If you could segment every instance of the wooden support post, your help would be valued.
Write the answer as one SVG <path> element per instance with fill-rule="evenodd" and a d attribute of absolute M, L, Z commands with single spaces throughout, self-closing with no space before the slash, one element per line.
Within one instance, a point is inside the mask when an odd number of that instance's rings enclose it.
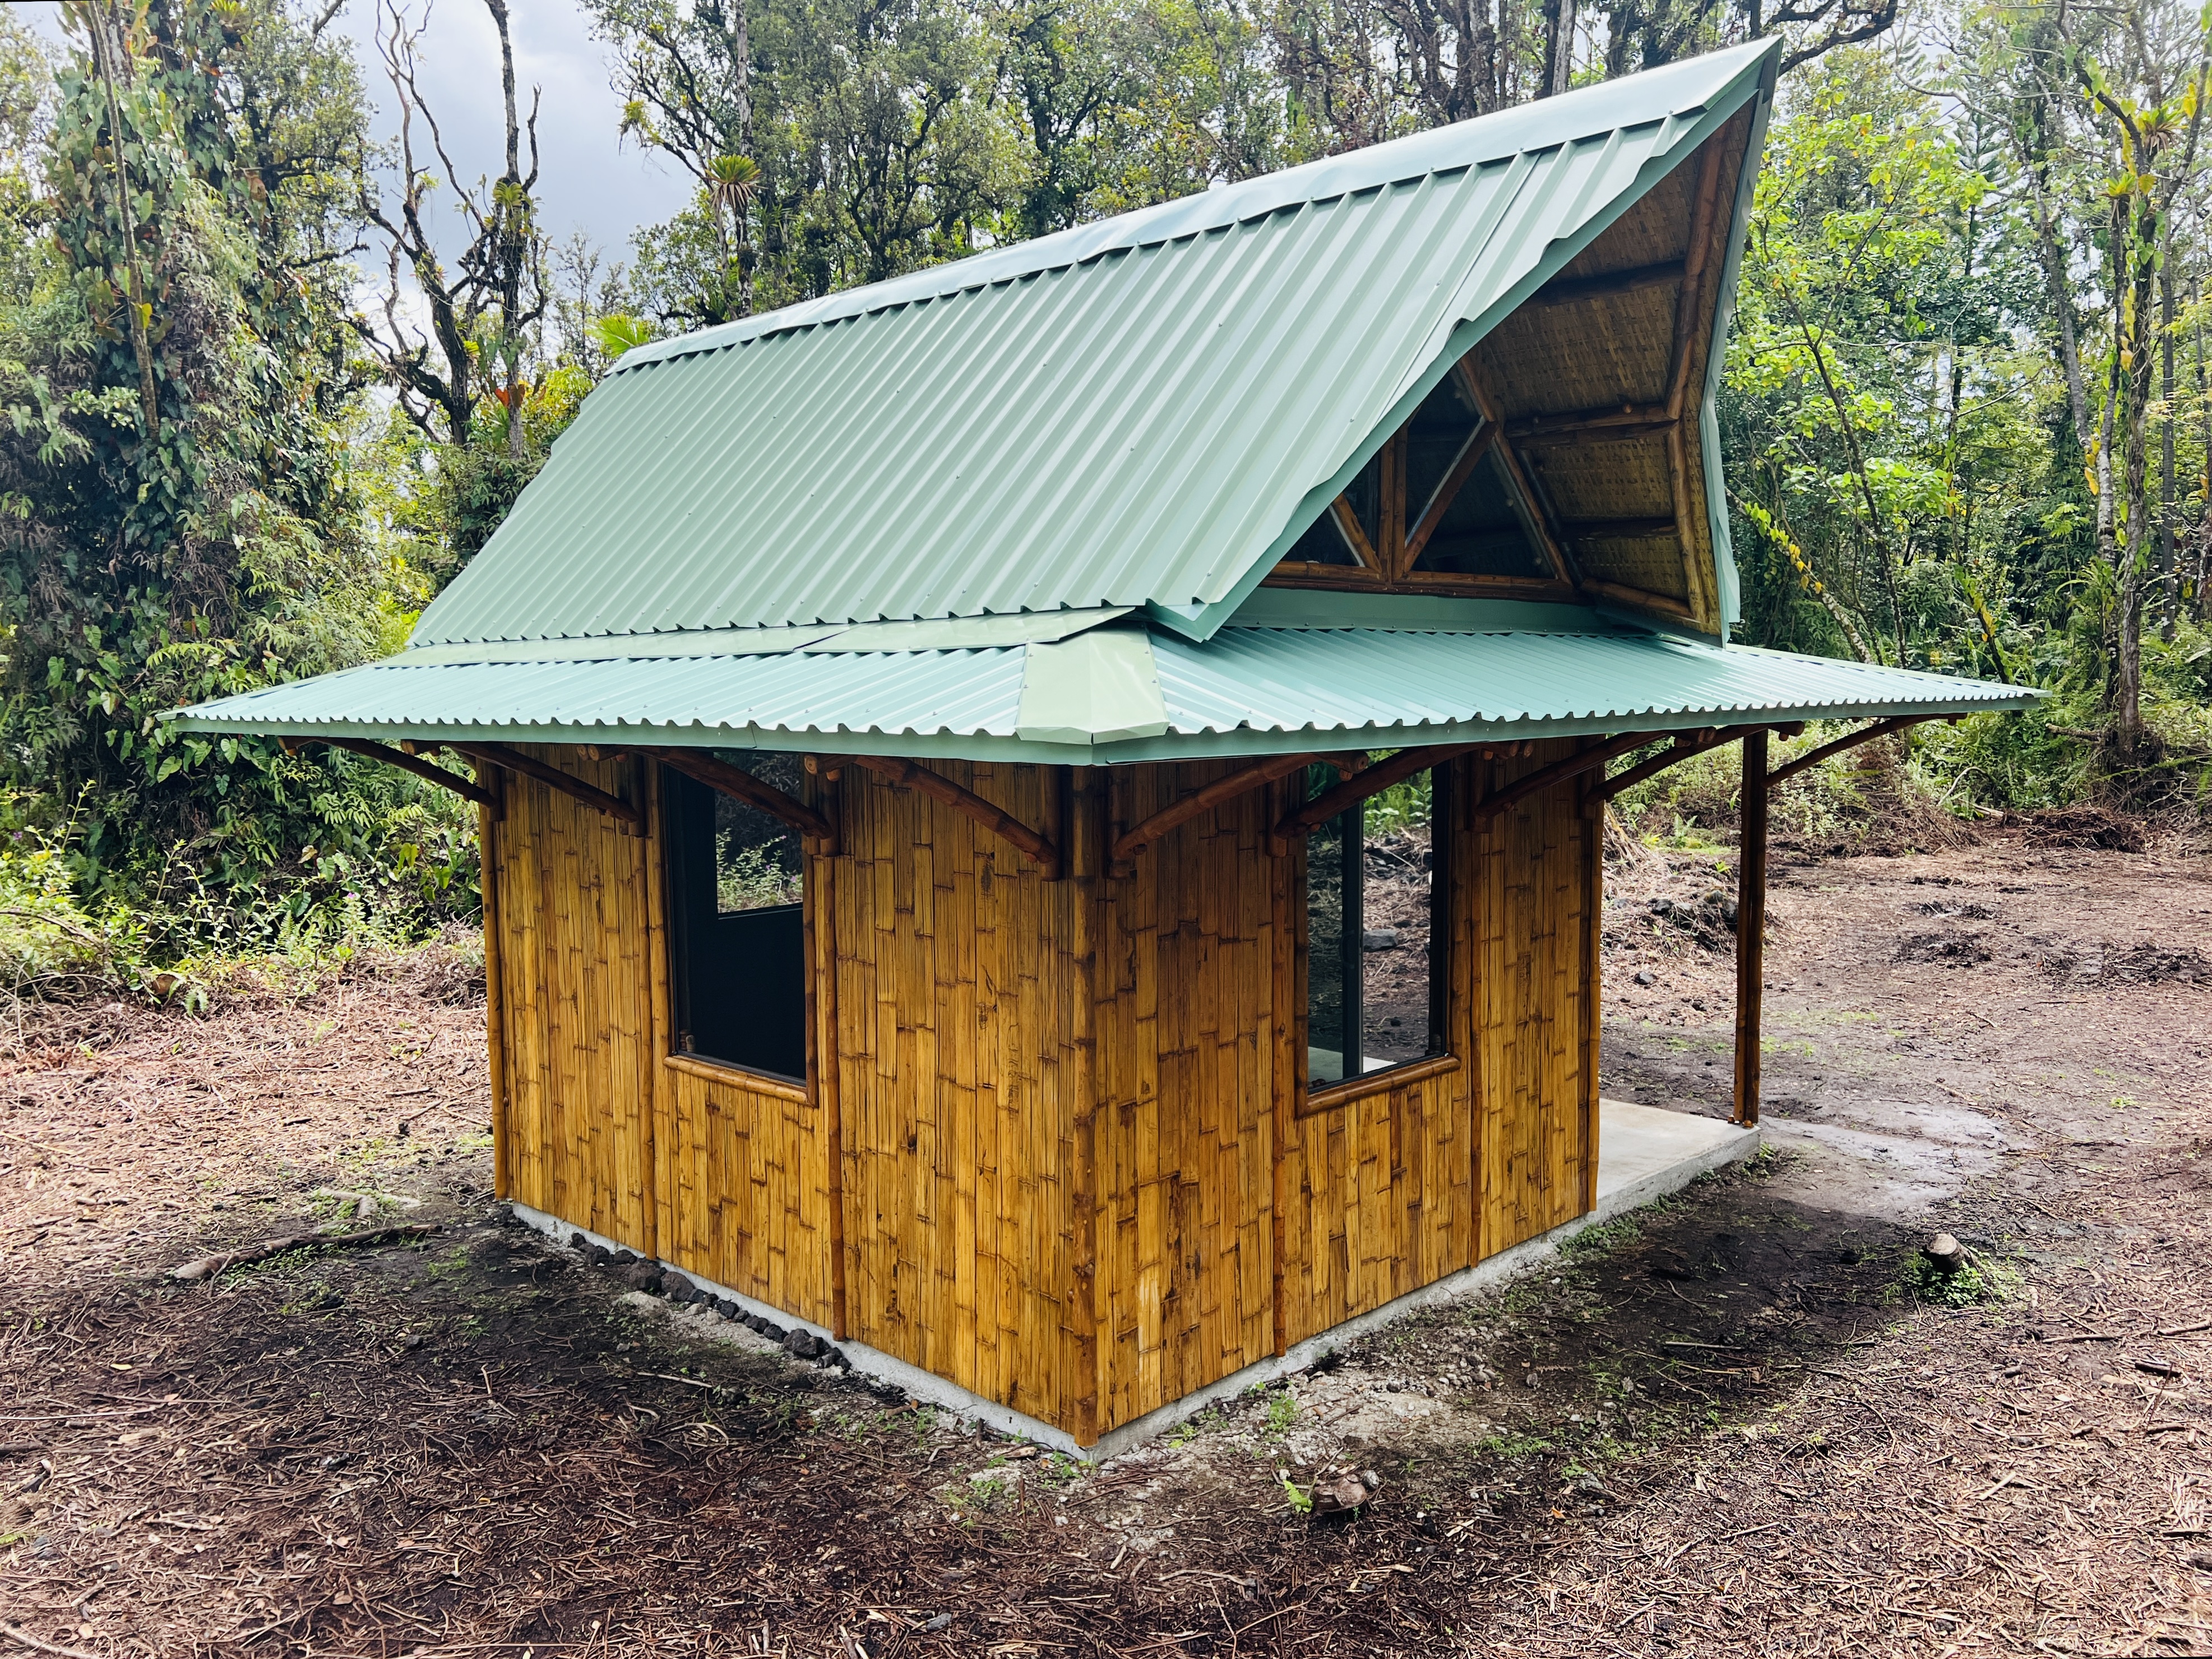
<path fill-rule="evenodd" d="M 1129 769 L 1107 767 L 1099 771 L 1105 833 L 1101 849 L 1101 873 L 1108 878 L 1126 879 L 1135 876 L 1135 866 L 1132 859 L 1115 856 L 1115 850 L 1121 842 L 1127 813 L 1127 793 L 1130 783 Z"/>
<path fill-rule="evenodd" d="M 1289 837 L 1269 836 L 1271 1034 L 1271 1217 L 1270 1243 L 1273 1350 L 1279 1358 L 1289 1346 L 1287 1296 L 1287 1158 L 1297 1103 L 1304 1082 L 1298 1060 L 1298 1012 L 1295 1006 L 1295 867 L 1291 856 L 1294 843 Z M 1267 785 L 1266 818 L 1270 826 L 1280 823 L 1302 794 L 1303 776 L 1296 774 Z"/>
<path fill-rule="evenodd" d="M 1104 1390 L 1101 1348 L 1097 1338 L 1102 1296 L 1097 1269 L 1097 1117 L 1096 907 L 1100 902 L 1104 847 L 1103 823 L 1104 769 L 1072 769 L 1067 872 L 1072 878 L 1061 884 L 1069 912 L 1071 1034 L 1067 1111 L 1071 1127 L 1068 1180 L 1069 1275 L 1066 1294 L 1064 1387 L 1067 1391 L 1067 1426 L 1079 1445 L 1090 1446 L 1098 1440 Z"/>
<path fill-rule="evenodd" d="M 841 1051 L 837 988 L 836 856 L 834 847 L 823 846 L 811 858 L 804 898 L 810 969 L 808 1008 L 810 1085 L 818 1114 L 817 1130 L 825 1142 L 831 1329 L 837 1340 L 848 1340 L 848 1267 L 843 1194 Z M 816 805 L 834 817 L 835 805 L 823 799 L 818 787 Z"/>
<path fill-rule="evenodd" d="M 486 1019 L 488 1080 L 493 1133 L 495 1197 L 503 1200 L 512 1197 L 512 1131 L 508 1121 L 506 1081 L 506 1042 L 497 848 L 495 832 L 498 814 L 495 771 L 488 766 L 478 769 L 477 788 L 481 905 L 483 927 L 487 1000 Z"/>
<path fill-rule="evenodd" d="M 1761 1002 L 1763 988 L 1764 921 L 1766 894 L 1768 814 L 1767 732 L 1763 726 L 1746 734 L 1743 739 L 1737 906 L 1737 1000 L 1735 1121 L 1747 1127 L 1757 1125 L 1759 1116 Z"/>
<path fill-rule="evenodd" d="M 640 1197 L 645 1241 L 641 1251 L 648 1258 L 674 1262 L 684 1249 L 684 1221 L 675 1212 L 682 1186 L 672 1168 L 678 1152 L 677 1141 L 659 1108 L 667 1081 L 658 1061 L 657 1046 L 650 1038 L 631 1051 L 644 1083 L 640 1107 L 645 1127 L 645 1139 L 639 1167 Z M 660 954 L 659 887 L 654 868 L 649 769 L 642 761 L 630 762 L 640 814 L 638 823 L 623 827 L 641 840 L 631 850 L 635 859 L 633 890 L 647 957 L 641 1028 L 648 1034 L 661 1025 L 652 963 Z M 613 757 L 618 789 L 623 761 Z"/>
<path fill-rule="evenodd" d="M 1601 1097 L 1603 866 L 1607 799 L 1602 791 L 1602 775 L 1584 775 L 1579 823 L 1582 840 L 1582 907 L 1579 1091 L 1583 1213 L 1593 1212 L 1596 1205 Z"/>

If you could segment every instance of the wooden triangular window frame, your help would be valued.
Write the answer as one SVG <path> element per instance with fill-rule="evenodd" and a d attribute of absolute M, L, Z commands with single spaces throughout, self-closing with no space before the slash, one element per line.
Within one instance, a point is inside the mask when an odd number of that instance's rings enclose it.
<path fill-rule="evenodd" d="M 1282 561 L 1266 580 L 1271 585 L 1393 592 L 1485 593 L 1551 599 L 1573 593 L 1573 573 L 1504 430 L 1496 404 L 1481 387 L 1470 359 L 1462 359 L 1449 371 L 1479 415 L 1474 428 L 1414 525 L 1407 526 L 1406 451 L 1411 421 L 1391 435 L 1381 449 L 1379 536 L 1370 540 L 1346 495 L 1339 495 L 1328 508 L 1358 564 L 1354 566 Z M 1423 571 L 1413 568 L 1454 500 L 1492 450 L 1498 453 L 1524 528 L 1553 574 L 1546 578 Z"/>

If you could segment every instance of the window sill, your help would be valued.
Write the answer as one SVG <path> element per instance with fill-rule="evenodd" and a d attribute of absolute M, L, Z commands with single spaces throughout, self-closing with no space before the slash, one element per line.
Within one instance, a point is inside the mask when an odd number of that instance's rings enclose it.
<path fill-rule="evenodd" d="M 802 1085 L 732 1064 L 688 1054 L 670 1053 L 663 1056 L 663 1064 L 673 1072 L 727 1087 L 732 1087 L 807 1106 L 813 1103 L 810 1090 Z"/>
<path fill-rule="evenodd" d="M 1447 1054 L 1404 1063 L 1346 1080 L 1325 1085 L 1319 1089 L 1309 1089 L 1297 1107 L 1293 1115 L 1301 1119 L 1334 1109 L 1356 1100 L 1395 1091 L 1397 1087 L 1457 1071 L 1462 1064 L 1457 1054 Z"/>

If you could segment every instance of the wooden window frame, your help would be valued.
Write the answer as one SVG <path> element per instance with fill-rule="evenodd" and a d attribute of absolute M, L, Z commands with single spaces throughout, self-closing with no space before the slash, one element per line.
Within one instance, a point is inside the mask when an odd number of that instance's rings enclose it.
<path fill-rule="evenodd" d="M 1409 769 L 1404 775 L 1417 775 L 1420 769 L 1446 775 L 1441 813 L 1431 805 L 1431 882 L 1443 884 L 1442 894 L 1432 893 L 1431 902 L 1431 997 L 1442 997 L 1442 1008 L 1434 1011 L 1443 1045 L 1439 1051 L 1314 1087 L 1308 1068 L 1310 1046 L 1310 930 L 1302 921 L 1298 927 L 1297 949 L 1302 960 L 1291 983 L 1301 988 L 1302 1006 L 1292 1011 L 1302 1041 L 1292 1043 L 1297 1074 L 1291 1104 L 1291 1118 L 1298 1121 L 1438 1076 L 1457 1072 L 1464 1063 L 1455 1036 L 1458 1024 L 1454 999 L 1453 908 L 1449 849 L 1452 810 L 1447 769 L 1460 750 L 1437 750 L 1431 766 Z M 1301 861 L 1301 884 L 1291 897 L 1294 915 L 1310 915 L 1310 864 Z M 1363 796 L 1343 811 L 1364 812 L 1368 797 Z M 1437 781 L 1432 780 L 1432 804 L 1436 801 Z M 1440 943 L 1443 960 L 1435 958 Z M 1438 845 L 1440 822 L 1443 845 Z"/>
<path fill-rule="evenodd" d="M 663 863 L 661 925 L 668 961 L 670 1022 L 661 1066 L 670 1072 L 802 1105 L 817 1104 L 822 1060 L 815 1038 L 815 964 L 811 945 L 820 920 L 814 858 L 824 844 L 817 840 L 802 854 L 799 908 L 802 941 L 804 1075 L 793 1076 L 675 1046 L 685 1035 L 676 1012 L 691 994 L 686 977 L 692 939 L 678 913 L 685 902 L 678 854 L 678 836 L 670 824 L 665 772 L 660 819 L 665 829 L 659 854 Z M 773 787 L 743 775 L 754 788 L 743 791 L 687 767 L 674 769 L 696 785 L 766 811 L 805 834 L 809 827 L 764 805 L 755 793 L 781 794 Z M 725 772 L 739 770 L 717 762 Z"/>

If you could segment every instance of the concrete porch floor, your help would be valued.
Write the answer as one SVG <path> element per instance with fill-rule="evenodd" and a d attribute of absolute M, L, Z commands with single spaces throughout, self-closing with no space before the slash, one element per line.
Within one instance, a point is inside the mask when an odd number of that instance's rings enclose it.
<path fill-rule="evenodd" d="M 1595 1210 L 1578 1225 L 1596 1224 L 1649 1203 L 1682 1187 L 1699 1175 L 1753 1155 L 1760 1143 L 1760 1132 L 1716 1118 L 1632 1103 L 1600 1099 L 1599 1165 Z"/>

